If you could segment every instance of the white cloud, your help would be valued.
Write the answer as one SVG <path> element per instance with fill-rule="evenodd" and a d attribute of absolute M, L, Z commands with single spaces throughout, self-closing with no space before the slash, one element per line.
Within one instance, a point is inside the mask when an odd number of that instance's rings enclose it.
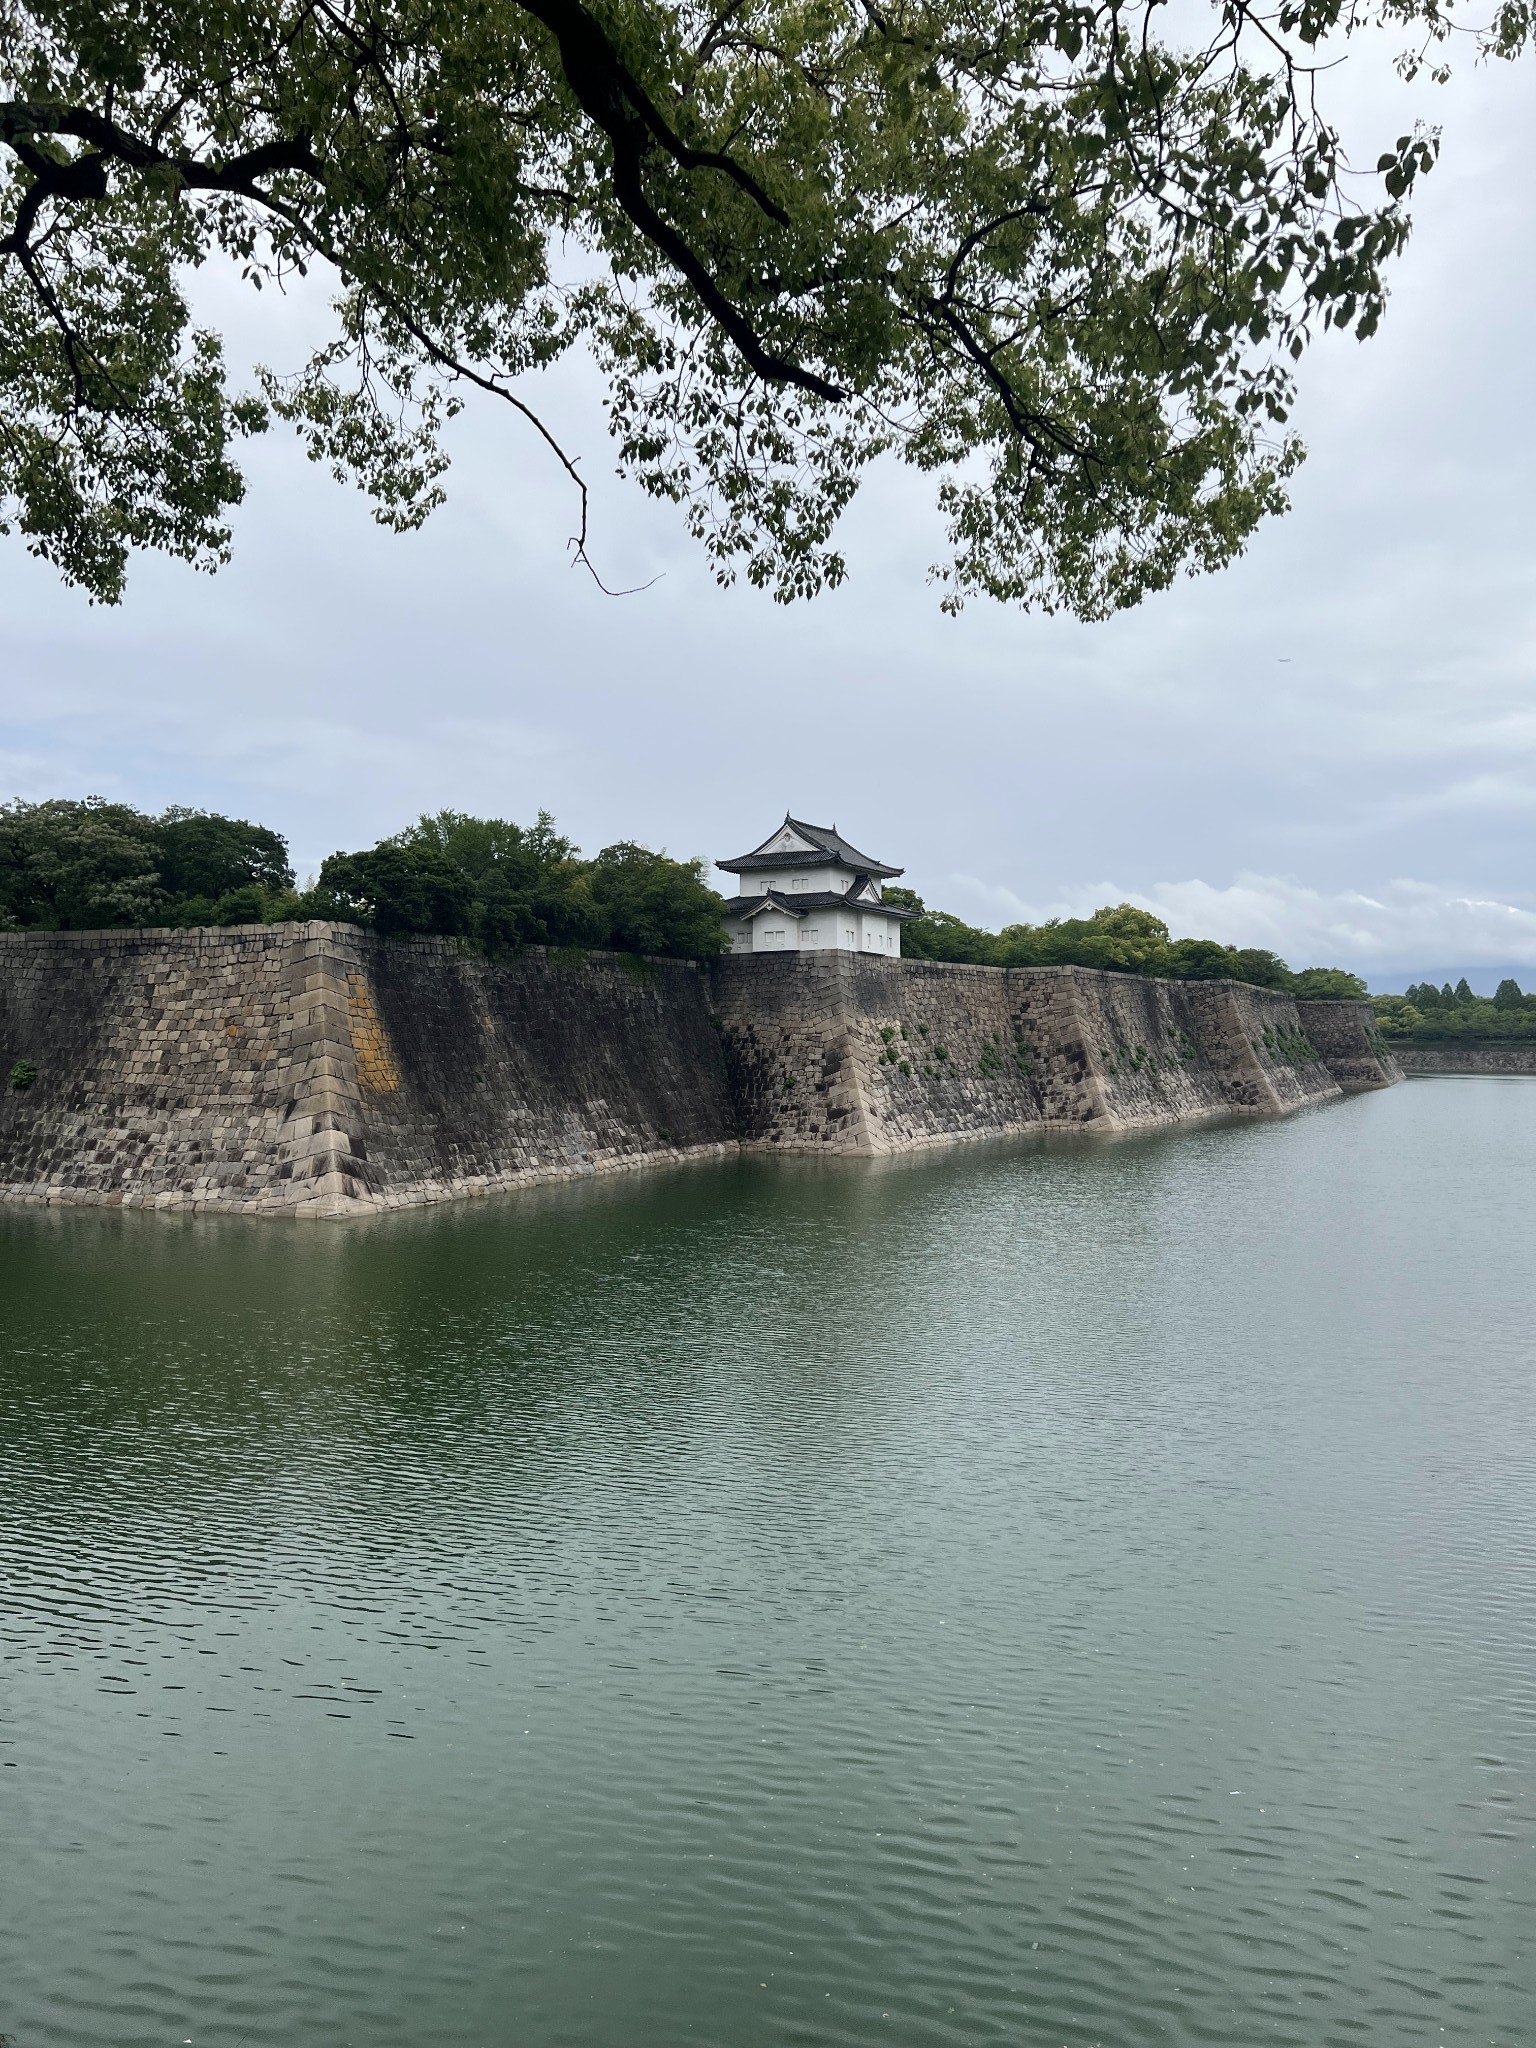
<path fill-rule="evenodd" d="M 1427 972 L 1448 960 L 1467 970 L 1481 966 L 1536 965 L 1536 909 L 1405 878 L 1373 891 L 1318 889 L 1291 877 L 1240 873 L 1225 887 L 1194 878 L 1138 888 L 1113 879 L 1087 884 L 1066 899 L 1047 905 L 1028 906 L 1015 892 L 962 875 L 951 876 L 952 908 L 988 923 L 1039 922 L 1051 916 L 1084 916 L 1100 905 L 1131 901 L 1158 913 L 1176 936 L 1199 936 L 1234 945 L 1266 947 L 1281 954 L 1294 965 L 1342 965 L 1366 975 L 1405 969 Z"/>
<path fill-rule="evenodd" d="M 1451 959 L 1467 966 L 1536 962 L 1536 909 L 1461 893 L 1405 877 L 1371 893 L 1349 890 L 1330 892 L 1306 886 L 1292 878 L 1242 873 L 1223 888 L 1198 880 L 1157 885 L 1146 900 L 1178 931 L 1212 937 L 1230 944 L 1268 946 L 1297 964 L 1341 964 L 1359 971 Z"/>

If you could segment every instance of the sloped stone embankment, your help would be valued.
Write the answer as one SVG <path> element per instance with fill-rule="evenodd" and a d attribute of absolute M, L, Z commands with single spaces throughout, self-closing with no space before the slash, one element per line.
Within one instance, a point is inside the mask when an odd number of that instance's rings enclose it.
<path fill-rule="evenodd" d="M 1008 969 L 876 959 L 826 954 L 780 961 L 735 958 L 719 963 L 713 975 L 745 1143 L 784 1147 L 883 1152 L 929 1143 L 1039 1129 L 1144 1130 L 1223 1116 L 1276 1114 L 1400 1078 L 1373 1049 L 1373 1021 L 1365 1004 L 1310 1004 L 1231 982 L 1167 982 L 1073 967 Z"/>
<path fill-rule="evenodd" d="M 719 1033 L 711 1028 L 701 972 L 690 963 L 536 953 L 490 964 L 440 940 L 385 943 L 350 926 L 317 923 L 262 928 L 0 935 L 0 1198 L 337 1217 L 736 1146 Z M 25 1092 L 3 1085 L 19 1059 L 37 1070 Z"/>
<path fill-rule="evenodd" d="M 0 934 L 0 1199 L 336 1217 L 745 1147 L 872 1153 L 1034 1129 L 1121 1130 L 1284 1111 L 1398 1078 L 1373 1038 L 1366 1005 L 1308 1005 L 1231 983 L 1171 984 L 1074 968 L 1003 970 L 845 956 L 727 959 L 710 968 L 612 955 L 532 952 L 489 963 L 441 940 L 383 941 L 347 925 L 314 924 L 192 931 Z"/>

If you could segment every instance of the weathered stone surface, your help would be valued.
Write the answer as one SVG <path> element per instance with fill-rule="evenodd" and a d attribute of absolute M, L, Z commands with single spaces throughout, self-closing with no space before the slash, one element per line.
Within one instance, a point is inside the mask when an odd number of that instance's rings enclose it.
<path fill-rule="evenodd" d="M 1536 1044 L 1515 1042 L 1506 1044 L 1488 1043 L 1473 1046 L 1437 1045 L 1398 1046 L 1393 1049 L 1393 1056 L 1401 1071 L 1406 1075 L 1493 1074 L 1526 1075 L 1536 1074 Z"/>
<path fill-rule="evenodd" d="M 502 964 L 474 960 L 444 941 L 383 942 L 347 926 L 318 925 L 171 931 L 0 934 L 0 1083 L 20 1058 L 39 1070 L 33 1088 L 0 1092 L 0 1195 L 12 1200 L 275 1212 L 307 1218 L 340 1216 L 735 1145 L 720 1043 L 694 967 L 593 955 L 565 964 L 535 953 Z"/>
<path fill-rule="evenodd" d="M 1341 1093 L 1307 1036 L 1291 999 L 1229 982 L 1175 983 L 1073 968 L 1002 969 L 824 953 L 805 958 L 727 957 L 712 970 L 744 1143 L 786 1148 L 883 1152 L 923 1144 L 1042 1128 L 1135 1129 L 1234 1114 L 1274 1114 Z"/>
<path fill-rule="evenodd" d="M 1365 1006 L 1307 1005 L 1230 983 L 1170 984 L 1073 968 L 1001 970 L 839 955 L 725 959 L 713 966 L 541 951 L 487 963 L 442 940 L 383 941 L 348 926 L 318 924 L 222 930 L 0 935 L 0 1080 L 22 1059 L 38 1068 L 33 1088 L 0 1092 L 0 1198 L 335 1217 L 746 1146 L 873 1153 L 1035 1128 L 1131 1129 L 1231 1114 L 1271 1114 L 1397 1077 L 1370 1040 Z"/>
<path fill-rule="evenodd" d="M 385 1201 L 439 1199 L 472 1184 L 482 1189 L 637 1165 L 682 1153 L 734 1148 L 735 1122 L 718 1034 L 711 1029 L 705 981 L 693 963 L 593 953 L 568 957 L 539 950 L 496 963 L 465 956 L 446 941 L 418 940 L 392 945 L 363 939 L 352 1000 L 371 1159 L 385 1179 Z"/>
<path fill-rule="evenodd" d="M 1296 1004 L 1300 1021 L 1336 1080 L 1346 1092 L 1359 1092 L 1391 1085 L 1403 1078 L 1403 1069 L 1396 1054 L 1379 1029 L 1369 1002 L 1303 1002 Z"/>

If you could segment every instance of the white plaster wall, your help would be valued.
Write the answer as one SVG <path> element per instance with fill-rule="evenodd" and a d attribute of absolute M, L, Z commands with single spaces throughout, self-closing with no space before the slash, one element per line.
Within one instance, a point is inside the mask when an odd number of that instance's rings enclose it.
<path fill-rule="evenodd" d="M 877 953 L 882 957 L 898 957 L 887 942 L 894 922 L 880 912 L 861 911 L 859 917 L 857 947 L 860 952 Z"/>
<path fill-rule="evenodd" d="M 844 908 L 807 911 L 802 918 L 792 918 L 769 911 L 752 918 L 728 918 L 724 925 L 733 951 L 803 952 L 830 950 L 876 953 L 885 958 L 900 958 L 900 924 L 882 913 Z M 890 944 L 866 945 L 866 934 L 876 932 Z M 765 937 L 770 930 L 786 934 L 775 941 Z"/>
<path fill-rule="evenodd" d="M 847 889 L 849 878 L 848 874 L 831 868 L 788 871 L 784 873 L 749 874 L 739 878 L 738 893 L 745 895 L 760 895 L 772 890 L 789 895 Z"/>
<path fill-rule="evenodd" d="M 773 911 L 768 911 L 752 919 L 753 951 L 788 952 L 798 948 L 797 921 Z"/>

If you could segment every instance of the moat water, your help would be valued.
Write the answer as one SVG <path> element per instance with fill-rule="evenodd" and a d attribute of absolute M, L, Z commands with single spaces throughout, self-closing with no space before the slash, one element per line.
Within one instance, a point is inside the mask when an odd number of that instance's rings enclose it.
<path fill-rule="evenodd" d="M 1287 1120 L 1141 1140 L 1000 1146 L 873 1164 L 743 1160 L 399 1216 L 354 1229 L 84 1212 L 0 1212 L 0 2029 L 16 2047 L 649 2048 L 718 2044 L 1253 2044 L 1530 2048 L 1536 2022 L 1536 1081 L 1427 1080 Z"/>

